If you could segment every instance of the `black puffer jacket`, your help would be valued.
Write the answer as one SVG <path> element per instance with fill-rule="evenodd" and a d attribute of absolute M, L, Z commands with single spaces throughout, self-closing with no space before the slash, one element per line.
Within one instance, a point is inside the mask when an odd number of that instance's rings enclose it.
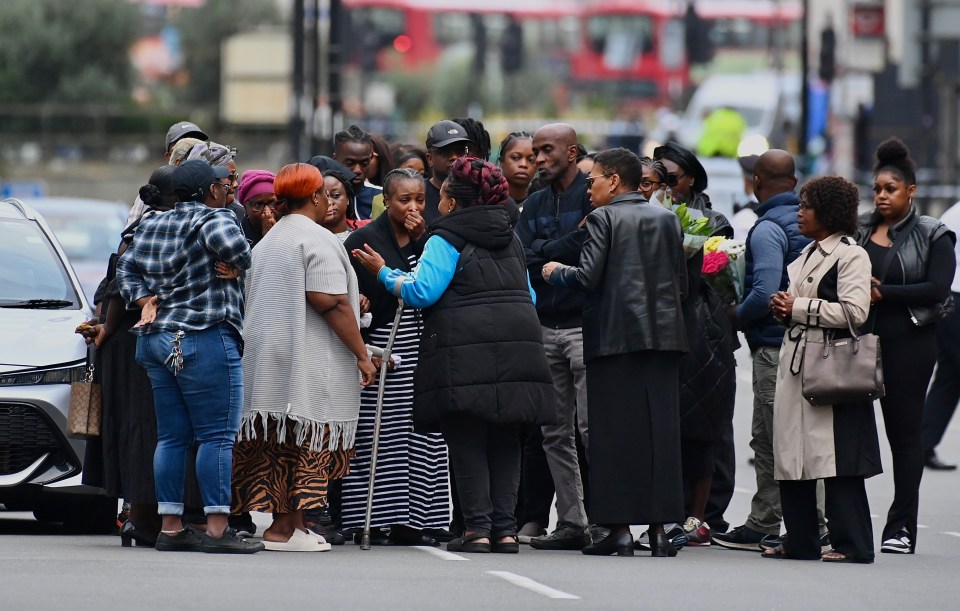
<path fill-rule="evenodd" d="M 529 290 L 522 245 L 513 231 L 516 206 L 479 205 L 452 212 L 431 223 L 430 233 L 441 237 L 455 247 L 461 254 L 454 277 L 440 299 L 424 311 L 424 326 L 415 378 L 414 425 L 420 431 L 437 431 L 440 415 L 446 413 L 461 413 L 498 423 L 553 423 L 556 417 L 555 392 L 542 341 L 542 332 Z"/>
<path fill-rule="evenodd" d="M 705 441 L 716 439 L 721 424 L 732 419 L 735 400 L 735 362 L 734 351 L 739 344 L 726 313 L 726 306 L 712 288 L 702 278 L 701 271 L 704 255 L 702 251 L 687 261 L 688 291 L 683 303 L 684 320 L 690 343 L 690 351 L 682 358 L 680 366 L 680 394 L 681 437 Z M 724 216 L 705 205 L 702 210 L 711 220 L 713 236 L 733 237 L 732 227 Z M 709 201 L 702 194 L 699 202 Z"/>
<path fill-rule="evenodd" d="M 695 440 L 708 441 L 716 439 L 722 425 L 732 419 L 735 402 L 736 380 L 734 349 L 738 343 L 727 316 L 723 302 L 712 288 L 694 271 L 692 286 L 693 294 L 688 297 L 685 312 L 689 309 L 691 316 L 685 316 L 690 339 L 690 351 L 681 360 L 680 408 L 682 437 Z M 698 266 L 702 264 L 702 254 L 690 260 Z"/>

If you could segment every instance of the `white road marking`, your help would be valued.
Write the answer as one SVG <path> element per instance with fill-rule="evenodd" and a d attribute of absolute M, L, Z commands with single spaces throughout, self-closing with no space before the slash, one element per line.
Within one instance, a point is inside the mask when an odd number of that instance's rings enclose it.
<path fill-rule="evenodd" d="M 469 561 L 469 559 L 447 551 L 438 548 L 423 546 L 414 546 L 414 548 L 435 556 L 443 560 L 450 561 Z"/>
<path fill-rule="evenodd" d="M 943 534 L 960 538 L 960 533 L 951 531 L 945 531 L 941 533 Z"/>
<path fill-rule="evenodd" d="M 927 525 L 917 524 L 917 528 L 920 529 L 925 529 L 929 528 Z"/>
<path fill-rule="evenodd" d="M 580 597 L 550 587 L 526 577 L 505 571 L 485 571 L 489 574 L 500 578 L 512 584 L 553 599 L 565 599 L 578 600 Z"/>
<path fill-rule="evenodd" d="M 753 490 L 739 487 L 735 487 L 733 491 L 737 493 L 748 494 L 753 494 L 756 492 Z"/>

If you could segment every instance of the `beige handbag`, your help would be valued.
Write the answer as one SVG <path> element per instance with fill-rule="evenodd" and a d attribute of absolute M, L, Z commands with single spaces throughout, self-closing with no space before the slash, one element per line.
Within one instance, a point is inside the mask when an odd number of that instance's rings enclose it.
<path fill-rule="evenodd" d="M 830 331 L 825 329 L 823 341 L 807 339 L 804 347 L 802 371 L 802 395 L 812 405 L 835 405 L 874 400 L 883 397 L 885 393 L 879 337 L 873 334 L 857 335 L 849 308 L 841 302 L 851 338 L 834 339 Z"/>
<path fill-rule="evenodd" d="M 70 403 L 68 414 L 68 435 L 75 438 L 85 438 L 96 437 L 101 434 L 102 410 L 102 389 L 100 385 L 93 382 L 94 365 L 90 363 L 83 381 L 72 383 Z"/>

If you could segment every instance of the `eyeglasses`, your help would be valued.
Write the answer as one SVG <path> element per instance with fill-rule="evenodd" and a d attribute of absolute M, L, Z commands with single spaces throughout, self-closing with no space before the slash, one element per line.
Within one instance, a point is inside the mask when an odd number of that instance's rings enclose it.
<path fill-rule="evenodd" d="M 586 182 L 588 189 L 592 188 L 593 184 L 596 179 L 601 177 L 606 178 L 613 176 L 616 173 L 609 173 L 611 174 L 606 174 L 591 176 L 586 176 Z"/>
<path fill-rule="evenodd" d="M 223 187 L 227 189 L 228 189 L 233 185 L 230 183 L 225 183 L 218 181 L 216 181 L 211 184 Z"/>
<path fill-rule="evenodd" d="M 254 211 L 261 212 L 264 208 L 269 206 L 270 208 L 275 210 L 279 204 L 277 201 L 270 201 L 266 202 L 251 203 L 250 206 Z"/>
<path fill-rule="evenodd" d="M 816 208 L 812 205 L 804 202 L 799 204 L 798 209 L 805 212 L 806 211 L 814 210 Z"/>
<path fill-rule="evenodd" d="M 674 187 L 678 184 L 680 179 L 686 177 L 686 174 L 682 174 L 678 175 L 675 173 L 668 173 L 666 177 L 666 185 L 669 187 Z"/>
<path fill-rule="evenodd" d="M 652 189 L 654 185 L 659 185 L 663 183 L 660 181 L 655 181 L 645 180 L 640 182 L 640 188 L 645 190 Z"/>
<path fill-rule="evenodd" d="M 233 174 L 229 174 L 227 178 L 229 179 L 231 183 L 233 183 L 237 181 L 237 174 L 235 173 L 231 173 Z"/>

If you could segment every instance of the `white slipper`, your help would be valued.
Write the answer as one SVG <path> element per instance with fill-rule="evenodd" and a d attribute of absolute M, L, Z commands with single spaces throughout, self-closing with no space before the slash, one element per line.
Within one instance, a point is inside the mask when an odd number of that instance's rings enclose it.
<path fill-rule="evenodd" d="M 308 530 L 305 533 L 316 540 L 319 547 L 321 548 L 320 551 L 329 551 L 332 549 L 332 545 L 326 541 L 323 536 Z"/>
<path fill-rule="evenodd" d="M 278 542 L 263 540 L 265 550 L 274 551 L 303 552 L 317 552 L 329 550 L 330 546 L 326 544 L 326 549 L 323 548 L 315 538 L 299 530 L 295 530 L 291 537 L 285 542 Z"/>

